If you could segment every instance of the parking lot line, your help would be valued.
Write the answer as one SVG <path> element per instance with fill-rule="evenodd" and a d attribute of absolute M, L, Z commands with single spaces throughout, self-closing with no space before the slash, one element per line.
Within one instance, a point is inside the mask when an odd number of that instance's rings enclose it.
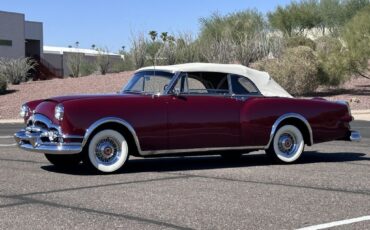
<path fill-rule="evenodd" d="M 350 224 L 358 222 L 367 221 L 369 221 L 370 219 L 370 215 L 368 216 L 364 216 L 356 218 L 349 219 L 332 222 L 323 224 L 315 225 L 302 228 L 296 230 L 316 230 L 330 228 L 338 226 Z"/>
<path fill-rule="evenodd" d="M 0 136 L 0 139 L 10 139 L 14 137 L 10 135 L 9 135 L 7 136 Z"/>
<path fill-rule="evenodd" d="M 10 147 L 18 145 L 15 143 L 11 143 L 13 144 L 0 144 L 0 147 Z"/>

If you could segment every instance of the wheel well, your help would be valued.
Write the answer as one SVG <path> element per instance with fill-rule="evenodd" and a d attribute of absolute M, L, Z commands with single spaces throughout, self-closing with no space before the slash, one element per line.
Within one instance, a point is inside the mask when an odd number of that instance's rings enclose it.
<path fill-rule="evenodd" d="M 89 136 L 89 137 L 84 147 L 85 148 L 89 147 L 88 146 L 88 144 L 94 135 L 100 131 L 107 129 L 111 129 L 116 131 L 120 133 L 127 139 L 129 150 L 129 155 L 131 155 L 138 156 L 139 154 L 138 147 L 136 143 L 133 135 L 131 131 L 125 126 L 124 125 L 117 122 L 108 122 L 100 125 L 96 128 L 93 131 Z"/>
<path fill-rule="evenodd" d="M 311 140 L 310 132 L 308 127 L 307 127 L 306 123 L 298 118 L 293 117 L 289 117 L 280 122 L 277 128 L 277 130 L 284 125 L 293 125 L 299 129 L 302 132 L 305 143 L 310 146 L 312 145 Z"/>

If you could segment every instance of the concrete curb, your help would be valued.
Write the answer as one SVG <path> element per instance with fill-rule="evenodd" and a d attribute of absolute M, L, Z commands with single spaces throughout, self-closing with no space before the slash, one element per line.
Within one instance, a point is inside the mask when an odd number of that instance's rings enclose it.
<path fill-rule="evenodd" d="M 351 111 L 353 118 L 354 116 L 355 120 L 359 120 L 370 121 L 370 110 L 353 110 Z M 0 119 L 0 124 L 19 124 L 24 123 L 23 119 Z"/>
<path fill-rule="evenodd" d="M 0 119 L 0 124 L 17 124 L 24 123 L 24 120 L 22 119 Z"/>
<path fill-rule="evenodd" d="M 370 116 L 370 110 L 353 110 L 352 113 L 353 114 L 359 115 L 360 114 L 369 114 Z"/>

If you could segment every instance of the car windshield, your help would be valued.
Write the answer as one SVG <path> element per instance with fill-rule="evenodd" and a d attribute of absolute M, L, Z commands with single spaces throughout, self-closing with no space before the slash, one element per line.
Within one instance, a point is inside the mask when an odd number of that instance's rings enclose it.
<path fill-rule="evenodd" d="M 130 93 L 151 94 L 155 94 L 159 93 L 163 94 L 165 90 L 174 76 L 174 74 L 172 73 L 160 71 L 144 71 L 136 73 L 135 74 L 124 88 L 123 91 L 125 93 Z"/>

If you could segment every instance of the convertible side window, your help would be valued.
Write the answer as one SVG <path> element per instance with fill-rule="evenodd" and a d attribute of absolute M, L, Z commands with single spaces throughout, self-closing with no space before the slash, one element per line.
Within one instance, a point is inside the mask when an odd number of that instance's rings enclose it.
<path fill-rule="evenodd" d="M 236 75 L 231 75 L 231 82 L 233 93 L 237 95 L 260 94 L 259 90 L 257 88 L 253 82 L 247 78 L 242 76 Z"/>
<path fill-rule="evenodd" d="M 227 74 L 223 73 L 205 72 L 190 72 L 188 73 L 183 73 L 177 83 L 175 87 L 176 90 L 183 94 L 220 94 L 222 95 L 229 94 L 229 87 Z"/>
<path fill-rule="evenodd" d="M 168 85 L 174 74 L 170 73 L 161 71 L 144 71 L 142 72 L 136 73 L 134 76 L 126 86 L 124 90 L 124 91 L 128 92 L 147 93 L 163 93 Z"/>

